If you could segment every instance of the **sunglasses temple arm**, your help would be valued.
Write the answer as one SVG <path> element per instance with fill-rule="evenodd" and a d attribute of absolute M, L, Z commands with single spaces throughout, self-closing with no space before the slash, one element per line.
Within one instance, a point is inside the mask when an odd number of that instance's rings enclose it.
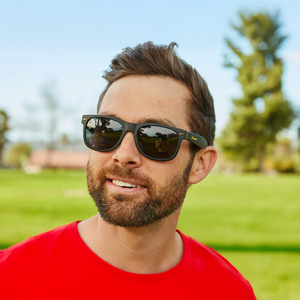
<path fill-rule="evenodd" d="M 204 148 L 208 146 L 206 139 L 201 136 L 200 135 L 189 132 L 186 132 L 186 134 L 185 139 L 194 144 L 203 149 Z"/>

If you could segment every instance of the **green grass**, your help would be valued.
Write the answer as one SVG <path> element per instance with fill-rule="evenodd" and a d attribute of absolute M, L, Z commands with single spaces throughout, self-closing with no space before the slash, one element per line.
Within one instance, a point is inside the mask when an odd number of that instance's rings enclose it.
<path fill-rule="evenodd" d="M 300 189 L 300 176 L 285 176 L 269 177 L 262 175 L 239 175 L 229 176 L 213 174 L 197 185 L 191 187 L 185 202 L 179 225 L 183 231 L 188 232 L 198 240 L 216 247 L 229 250 L 233 248 L 255 248 L 275 250 L 295 250 L 300 247 L 299 235 Z"/>
<path fill-rule="evenodd" d="M 7 246 L 44 231 L 66 223 L 87 218 L 97 213 L 96 209 L 92 201 L 87 192 L 85 175 L 84 171 L 44 171 L 38 175 L 27 175 L 21 172 L 13 170 L 0 170 L 0 247 L 4 248 Z"/>
<path fill-rule="evenodd" d="M 300 259 L 299 255 L 300 229 L 299 217 L 300 209 L 300 177 L 296 175 L 268 177 L 263 175 L 235 175 L 229 176 L 212 174 L 201 183 L 190 188 L 183 208 L 178 227 L 185 233 L 214 248 L 236 266 L 251 283 L 259 300 L 286 300 L 299 299 L 300 269 Z M 10 170 L 0 170 L 0 248 L 5 248 L 28 237 L 72 221 L 88 218 L 97 212 L 93 203 L 86 190 L 85 171 L 44 171 L 38 175 L 26 175 L 20 171 Z"/>
<path fill-rule="evenodd" d="M 184 232 L 194 237 L 198 240 L 214 248 L 230 261 L 251 283 L 259 300 L 299 299 L 300 293 L 300 258 L 299 254 L 300 246 L 300 177 L 296 175 L 270 177 L 263 175 L 235 175 L 229 176 L 213 174 L 197 185 L 190 188 L 182 212 L 179 223 L 179 228 Z"/>

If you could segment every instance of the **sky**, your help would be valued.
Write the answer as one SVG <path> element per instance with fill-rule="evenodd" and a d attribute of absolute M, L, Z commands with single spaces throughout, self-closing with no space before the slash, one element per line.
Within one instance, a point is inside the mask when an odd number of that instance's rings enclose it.
<path fill-rule="evenodd" d="M 234 31 L 230 25 L 239 23 L 238 12 L 255 13 L 260 11 L 271 13 L 279 11 L 282 25 L 281 33 L 289 36 L 279 53 L 284 60 L 283 91 L 294 106 L 300 107 L 300 35 L 299 0 L 229 0 L 225 1 L 217 0 L 206 1 L 198 0 L 114 0 L 107 1 L 73 0 L 9 0 L 0 0 L 0 109 L 4 109 L 10 116 L 10 131 L 7 138 L 13 142 L 24 140 L 42 140 L 46 137 L 42 124 L 47 123 L 48 114 L 43 101 L 42 89 L 51 86 L 62 108 L 57 114 L 57 136 L 65 133 L 72 139 L 81 139 L 81 118 L 82 114 L 94 114 L 99 96 L 105 85 L 102 74 L 109 66 L 111 59 L 124 48 L 148 41 L 160 44 L 168 44 L 173 41 L 177 42 L 179 56 L 196 68 L 206 81 L 214 98 L 217 118 L 217 134 L 219 134 L 228 120 L 231 109 L 231 98 L 241 96 L 241 91 L 234 69 L 223 68 L 224 54 L 229 52 L 224 41 L 228 36 L 238 45 L 247 45 Z M 287 133 L 292 137 L 296 137 L 296 123 Z M 36 124 L 42 127 L 39 131 Z"/>

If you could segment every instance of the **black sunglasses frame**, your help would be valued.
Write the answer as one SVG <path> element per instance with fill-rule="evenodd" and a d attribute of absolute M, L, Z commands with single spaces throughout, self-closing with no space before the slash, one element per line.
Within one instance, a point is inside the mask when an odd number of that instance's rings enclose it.
<path fill-rule="evenodd" d="M 174 127 L 162 124 L 156 123 L 132 123 L 126 122 L 120 119 L 106 115 L 83 115 L 81 123 L 83 124 L 83 137 L 85 145 L 89 148 L 95 151 L 102 152 L 106 152 L 111 151 L 117 148 L 121 143 L 127 132 L 129 131 L 133 132 L 136 146 L 141 154 L 146 157 L 152 160 L 159 161 L 167 161 L 171 160 L 175 158 L 180 148 L 182 140 L 187 140 L 202 149 L 208 146 L 207 142 L 205 138 L 197 134 L 190 132 Z M 137 135 L 139 129 L 145 126 L 153 126 L 166 128 L 175 131 L 178 135 L 178 143 L 177 148 L 173 156 L 169 158 L 155 158 L 151 157 L 144 153 L 140 147 L 138 142 Z M 118 142 L 117 142 L 115 146 L 109 149 L 99 149 L 92 146 L 88 144 L 86 137 L 86 129 L 88 121 L 93 118 L 104 118 L 113 120 L 120 123 L 123 127 L 123 131 Z"/>

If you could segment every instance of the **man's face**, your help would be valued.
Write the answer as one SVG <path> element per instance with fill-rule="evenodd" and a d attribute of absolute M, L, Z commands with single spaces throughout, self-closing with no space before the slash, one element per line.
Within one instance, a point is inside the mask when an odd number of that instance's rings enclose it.
<path fill-rule="evenodd" d="M 132 132 L 128 132 L 119 147 L 109 152 L 101 152 L 91 151 L 87 171 L 88 185 L 89 191 L 95 202 L 102 219 L 113 225 L 125 227 L 137 227 L 146 226 L 159 221 L 169 216 L 181 206 L 188 188 L 189 173 L 192 162 L 190 158 L 189 143 L 184 140 L 176 157 L 170 161 L 153 161 L 143 156 L 137 149 Z M 129 76 L 115 81 L 107 92 L 98 113 L 102 115 L 114 116 L 125 121 L 133 123 L 152 122 L 174 126 L 186 130 L 190 130 L 185 118 L 189 91 L 184 85 L 170 78 L 161 77 Z"/>

